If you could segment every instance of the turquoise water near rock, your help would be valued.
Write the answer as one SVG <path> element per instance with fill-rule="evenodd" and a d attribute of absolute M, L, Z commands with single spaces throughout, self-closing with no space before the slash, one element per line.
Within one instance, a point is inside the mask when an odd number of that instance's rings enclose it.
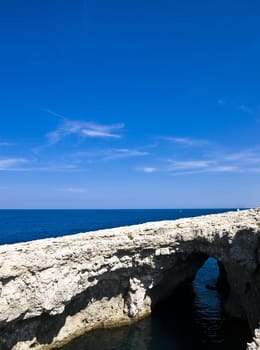
<path fill-rule="evenodd" d="M 218 267 L 215 259 L 210 258 L 198 272 L 194 282 L 181 287 L 167 300 L 162 303 L 154 310 L 153 315 L 133 325 L 119 328 L 93 331 L 63 347 L 63 350 L 190 350 L 194 349 L 215 350 L 245 350 L 247 341 L 251 338 L 245 323 L 237 320 L 231 320 L 226 317 L 223 311 L 223 303 L 222 298 L 218 291 L 206 288 L 207 284 L 214 286 L 218 275 Z M 108 228 L 161 220 L 173 220 L 179 218 L 225 212 L 228 209 L 180 209 L 152 210 L 147 210 L 0 210 L 0 244 L 20 242 L 35 239 L 60 236 L 66 234 L 70 234 Z"/>

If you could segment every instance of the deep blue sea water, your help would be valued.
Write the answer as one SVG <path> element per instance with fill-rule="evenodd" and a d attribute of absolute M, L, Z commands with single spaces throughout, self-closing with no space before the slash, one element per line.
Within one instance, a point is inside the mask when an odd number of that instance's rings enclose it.
<path fill-rule="evenodd" d="M 113 210 L 0 210 L 0 244 L 28 241 L 43 238 L 54 237 L 82 232 L 143 223 L 151 221 L 168 220 L 172 220 L 180 218 L 225 212 L 233 209 L 143 209 L 121 210 Z"/>
<path fill-rule="evenodd" d="M 61 350 L 191 350 L 195 349 L 212 350 L 245 350 L 249 335 L 245 323 L 227 319 L 223 311 L 222 298 L 218 291 L 206 289 L 206 283 L 215 285 L 218 274 L 218 267 L 215 259 L 209 258 L 202 268 L 198 272 L 196 278 L 193 283 L 182 287 L 156 309 L 153 315 L 133 325 L 114 329 L 93 331 L 65 346 Z M 0 210 L 0 244 L 20 242 L 43 238 L 52 237 L 128 225 L 144 223 L 151 221 L 168 220 L 224 212 L 231 209 L 180 209 L 152 210 L 145 210 Z"/>

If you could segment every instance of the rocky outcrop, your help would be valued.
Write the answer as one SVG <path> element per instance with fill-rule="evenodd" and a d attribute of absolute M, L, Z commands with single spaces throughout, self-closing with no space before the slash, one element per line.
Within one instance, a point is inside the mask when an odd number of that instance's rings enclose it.
<path fill-rule="evenodd" d="M 260 330 L 259 328 L 255 330 L 255 332 L 253 340 L 250 344 L 248 344 L 247 350 L 259 350 L 260 348 Z"/>
<path fill-rule="evenodd" d="M 56 348 L 91 329 L 130 323 L 149 314 L 155 304 L 168 295 L 182 282 L 193 279 L 197 271 L 209 256 L 216 258 L 221 266 L 222 276 L 229 287 L 229 292 L 226 305 L 227 311 L 234 316 L 246 318 L 252 331 L 257 328 L 260 320 L 260 209 L 256 209 L 170 221 L 164 221 L 99 231 L 17 244 L 0 246 L 0 350 L 20 350 L 32 348 L 36 350 Z M 257 337 L 248 349 L 257 349 Z"/>

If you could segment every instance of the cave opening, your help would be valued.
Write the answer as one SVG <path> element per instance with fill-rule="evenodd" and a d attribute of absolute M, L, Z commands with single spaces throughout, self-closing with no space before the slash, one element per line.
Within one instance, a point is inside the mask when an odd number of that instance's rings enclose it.
<path fill-rule="evenodd" d="M 251 336 L 247 322 L 245 320 L 230 318 L 224 310 L 224 305 L 229 293 L 229 289 L 224 268 L 215 258 L 209 257 L 198 270 L 194 279 L 183 283 L 173 291 L 173 293 L 155 306 L 153 310 L 152 318 L 158 322 L 162 322 L 163 325 L 170 330 L 176 339 L 181 339 L 181 344 L 176 349 L 186 350 L 190 349 L 221 350 L 233 349 L 240 350 L 245 350 L 247 342 L 251 341 Z"/>
<path fill-rule="evenodd" d="M 228 294 L 228 286 L 223 265 L 215 259 L 196 254 L 188 258 L 188 266 L 184 260 L 178 271 L 179 276 L 192 264 L 190 271 L 195 271 L 195 277 L 179 284 L 170 295 L 154 305 L 152 315 L 130 325 L 122 327 L 109 329 L 100 329 L 87 333 L 61 348 L 63 350 L 188 350 L 245 350 L 247 342 L 251 341 L 252 337 L 247 324 L 245 320 L 228 318 L 224 310 L 224 304 Z M 176 266 L 165 274 L 166 278 L 162 280 L 161 289 L 167 287 L 166 280 L 170 281 L 170 276 L 176 278 Z M 160 294 L 156 288 L 155 296 Z"/>

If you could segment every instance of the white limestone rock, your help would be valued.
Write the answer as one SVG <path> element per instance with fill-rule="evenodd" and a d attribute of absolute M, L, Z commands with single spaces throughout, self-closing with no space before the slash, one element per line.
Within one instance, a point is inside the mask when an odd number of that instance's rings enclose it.
<path fill-rule="evenodd" d="M 194 277 L 198 269 L 208 256 L 215 257 L 222 265 L 226 273 L 226 277 L 231 289 L 226 308 L 229 312 L 237 316 L 246 317 L 252 331 L 257 328 L 260 318 L 260 209 L 249 210 L 170 221 L 163 221 L 131 226 L 16 244 L 0 246 L 0 350 L 23 350 L 33 346 L 35 350 L 54 348 L 63 344 L 91 329 L 130 323 L 150 313 L 152 305 L 162 299 L 181 283 Z M 256 330 L 256 339 L 260 338 Z"/>

